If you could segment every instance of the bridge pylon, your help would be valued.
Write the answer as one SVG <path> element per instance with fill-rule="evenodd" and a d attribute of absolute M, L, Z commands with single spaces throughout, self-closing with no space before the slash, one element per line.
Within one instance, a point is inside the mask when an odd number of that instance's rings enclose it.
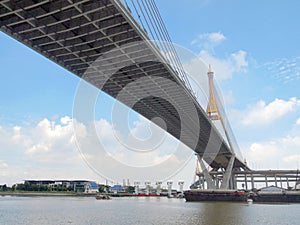
<path fill-rule="evenodd" d="M 214 79 L 214 73 L 212 69 L 211 65 L 209 65 L 207 73 L 208 77 L 209 97 L 206 111 L 207 115 L 211 121 L 220 121 L 223 130 L 225 134 L 225 137 L 229 146 L 230 154 L 225 157 L 228 159 L 228 163 L 226 167 L 218 168 L 211 168 L 205 165 L 205 161 L 201 155 L 197 154 L 197 166 L 202 171 L 198 172 L 196 168 L 196 178 L 198 175 L 199 180 L 192 184 L 191 188 L 214 189 L 236 189 L 236 183 L 233 171 L 247 168 L 240 167 L 242 166 L 235 166 L 235 160 L 237 159 L 234 147 L 228 131 L 225 125 L 226 118 L 222 118 L 225 117 L 222 106 L 217 104 L 220 103 L 217 98 L 218 97 L 215 92 Z M 220 171 L 222 174 L 222 176 L 216 176 L 214 175 L 216 171 Z M 222 110 L 223 114 L 219 112 Z"/>

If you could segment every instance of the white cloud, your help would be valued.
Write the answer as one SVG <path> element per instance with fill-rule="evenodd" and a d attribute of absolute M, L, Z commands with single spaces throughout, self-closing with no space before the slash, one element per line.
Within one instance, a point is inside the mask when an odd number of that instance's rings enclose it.
<path fill-rule="evenodd" d="M 49 146 L 48 146 L 44 144 L 38 144 L 34 145 L 27 149 L 26 152 L 28 154 L 33 154 L 37 152 L 48 152 L 49 150 Z"/>
<path fill-rule="evenodd" d="M 71 118 L 67 116 L 63 117 L 60 119 L 60 122 L 64 125 L 65 125 L 71 122 Z"/>
<path fill-rule="evenodd" d="M 247 52 L 243 50 L 240 50 L 232 53 L 225 58 L 219 58 L 214 55 L 214 48 L 227 39 L 221 32 L 214 32 L 212 33 L 207 33 L 198 35 L 198 37 L 191 42 L 192 45 L 196 45 L 201 48 L 199 55 L 197 56 L 207 64 L 211 64 L 215 73 L 215 78 L 218 80 L 223 80 L 231 78 L 234 72 L 244 73 L 247 72 L 248 65 L 247 56 Z M 191 59 L 190 62 L 186 62 L 185 69 L 189 72 L 194 70 L 199 72 L 199 66 L 197 60 Z"/>
<path fill-rule="evenodd" d="M 292 155 L 284 157 L 283 160 L 284 161 L 288 163 L 299 162 L 300 162 L 300 154 L 295 154 L 297 155 Z"/>
<path fill-rule="evenodd" d="M 256 142 L 248 145 L 243 148 L 245 155 L 249 164 L 252 169 L 295 169 L 299 168 L 300 158 L 299 152 L 300 144 L 300 135 L 294 134 L 295 135 L 289 134 L 285 136 L 268 141 L 260 142 Z"/>
<path fill-rule="evenodd" d="M 270 142 L 266 143 L 255 143 L 251 144 L 250 149 L 250 155 L 249 155 L 252 161 L 261 161 L 266 160 L 269 158 L 275 157 L 273 156 L 280 151 L 276 145 L 276 143 L 274 142 Z"/>
<path fill-rule="evenodd" d="M 281 139 L 282 144 L 285 146 L 296 146 L 300 148 L 300 136 L 295 136 L 287 135 L 286 137 Z"/>
<path fill-rule="evenodd" d="M 134 122 L 134 127 L 127 131 L 131 133 L 125 134 L 120 132 L 117 126 L 113 126 L 105 120 L 96 121 L 95 125 L 97 132 L 97 138 L 101 141 L 103 151 L 116 160 L 126 165 L 137 167 L 144 167 L 153 166 L 161 163 L 169 159 L 173 155 L 178 143 L 172 136 L 164 134 L 166 133 L 156 126 L 151 125 L 144 117 L 139 116 L 139 120 Z M 85 150 L 84 154 L 88 153 L 88 155 L 97 154 L 93 150 L 89 152 Z"/>
<path fill-rule="evenodd" d="M 38 123 L 35 127 L 29 128 L 19 136 L 23 138 L 30 139 L 27 143 L 23 145 L 26 154 L 37 159 L 41 161 L 54 161 L 58 160 L 63 156 L 65 160 L 72 159 L 74 144 L 73 131 L 73 127 L 72 120 L 68 117 L 64 117 L 60 119 L 60 123 L 56 123 L 45 118 Z"/>
<path fill-rule="evenodd" d="M 126 139 L 126 134 L 119 134 L 112 124 L 103 119 L 97 121 L 90 125 L 84 124 L 68 117 L 63 117 L 57 121 L 52 121 L 46 118 L 34 125 L 18 126 L 13 128 L 7 127 L 2 127 L 1 132 L 8 138 L 3 138 L 11 141 L 8 144 L 0 139 L 0 149 L 11 149 L 6 156 L 6 162 L 0 160 L 0 168 L 7 168 L 4 173 L 2 169 L 0 182 L 19 182 L 24 179 L 58 179 L 62 178 L 69 179 L 100 179 L 100 175 L 115 180 L 121 180 L 125 178 L 136 179 L 145 179 L 145 176 L 154 181 L 158 175 L 176 173 L 171 168 L 179 169 L 184 163 L 179 156 L 173 154 L 178 144 L 173 138 L 160 145 L 153 151 L 143 151 L 143 149 L 137 149 L 140 151 L 130 151 L 121 141 Z M 132 130 L 137 136 L 144 132 L 148 132 L 149 127 L 144 125 L 149 123 L 141 118 L 136 121 Z M 191 150 L 181 145 L 179 153 L 184 153 L 186 150 L 190 156 L 193 155 Z M 92 171 L 83 161 L 82 154 L 93 169 Z M 81 150 L 82 156 L 76 148 L 76 139 L 79 147 L 85 146 Z M 91 132 L 93 127 L 98 131 L 96 135 Z M 116 134 L 125 139 L 116 140 Z M 148 170 L 149 174 L 145 173 L 146 166 L 150 166 Z M 76 128 L 76 138 L 75 138 L 73 124 Z M 166 162 L 168 166 L 160 164 Z M 18 149 L 15 153 L 12 149 Z M 13 166 L 8 167 L 8 163 Z M 187 181 L 187 186 L 191 183 Z M 118 161 L 123 163 L 116 163 Z"/>
<path fill-rule="evenodd" d="M 21 134 L 21 127 L 19 126 L 15 126 L 11 129 L 13 130 L 13 134 L 11 139 L 14 143 L 19 144 L 26 145 L 30 145 L 30 138 L 29 140 L 26 136 L 22 135 Z"/>
<path fill-rule="evenodd" d="M 223 34 L 219 32 L 218 33 L 214 32 L 216 33 L 211 33 L 207 35 L 203 35 L 208 37 L 208 41 L 209 40 L 214 43 L 220 43 L 226 39 L 226 38 Z"/>
<path fill-rule="evenodd" d="M 226 38 L 222 33 L 218 32 L 214 32 L 212 33 L 207 33 L 198 35 L 196 39 L 194 39 L 191 43 L 191 45 L 196 45 L 206 50 L 214 50 L 212 49 L 221 43 L 225 40 L 226 40 Z"/>
<path fill-rule="evenodd" d="M 8 168 L 8 164 L 4 162 L 3 162 L 1 163 L 0 164 L 0 169 L 7 169 Z"/>
<path fill-rule="evenodd" d="M 286 101 L 281 99 L 276 99 L 268 104 L 262 100 L 258 101 L 256 104 L 248 106 L 248 108 L 242 112 L 237 112 L 242 115 L 241 122 L 242 124 L 246 126 L 253 125 L 260 125 L 269 124 L 276 120 L 293 111 L 297 109 L 296 108 L 300 106 L 300 102 L 297 98 L 293 97 Z"/>
<path fill-rule="evenodd" d="M 139 115 L 139 120 L 134 122 L 134 128 L 132 129 L 131 130 L 132 135 L 138 139 L 144 140 L 148 139 L 151 135 L 150 125 L 150 121 L 146 120 L 144 117 L 140 116 Z"/>
<path fill-rule="evenodd" d="M 296 121 L 296 125 L 300 125 L 300 116 Z"/>
<path fill-rule="evenodd" d="M 212 65 L 212 70 L 214 71 L 215 75 L 215 79 L 219 80 L 223 80 L 230 79 L 235 71 L 235 69 L 230 58 L 224 59 L 217 58 L 208 52 L 209 51 L 202 50 L 199 55 L 200 58 L 206 63 Z"/>
<path fill-rule="evenodd" d="M 231 54 L 231 56 L 225 59 L 221 59 L 214 56 L 207 51 L 203 50 L 202 50 L 199 55 L 200 58 L 205 62 L 212 65 L 212 68 L 215 74 L 215 78 L 220 81 L 220 80 L 224 80 L 232 78 L 233 73 L 239 72 L 243 73 L 247 71 L 247 68 L 248 64 L 246 60 L 246 55 L 247 55 L 245 51 L 239 51 L 235 53 Z"/>
<path fill-rule="evenodd" d="M 247 69 L 248 63 L 246 60 L 246 57 L 247 53 L 245 51 L 241 50 L 235 53 L 232 53 L 231 56 L 235 64 L 235 70 L 239 72 L 241 71 L 243 72 L 247 72 L 246 67 Z"/>
<path fill-rule="evenodd" d="M 184 69 L 191 75 L 196 79 L 199 77 L 205 77 L 208 70 L 208 64 L 212 65 L 212 69 L 215 75 L 215 79 L 218 81 L 226 80 L 232 78 L 234 73 L 243 73 L 247 72 L 248 64 L 246 57 L 247 57 L 247 53 L 244 51 L 240 51 L 233 53 L 227 58 L 224 59 L 216 57 L 207 51 L 203 49 L 198 55 L 188 61 L 185 61 L 183 64 Z M 203 61 L 207 65 L 206 68 L 203 68 Z"/>

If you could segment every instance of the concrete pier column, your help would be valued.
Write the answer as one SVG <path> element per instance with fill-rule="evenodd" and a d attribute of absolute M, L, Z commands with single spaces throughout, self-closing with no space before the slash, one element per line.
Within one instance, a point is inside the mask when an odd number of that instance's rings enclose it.
<path fill-rule="evenodd" d="M 138 195 L 139 191 L 139 188 L 140 182 L 136 181 L 134 183 L 135 190 L 135 194 Z"/>
<path fill-rule="evenodd" d="M 267 175 L 265 175 L 265 184 L 267 188 L 268 186 L 268 182 Z"/>
<path fill-rule="evenodd" d="M 234 163 L 235 157 L 235 155 L 232 155 L 230 159 L 224 174 L 223 176 L 223 180 L 221 185 L 221 189 L 232 189 L 233 184 L 231 183 L 233 183 L 231 177 L 232 179 L 232 171 Z"/>
<path fill-rule="evenodd" d="M 248 185 L 247 178 L 247 174 L 243 175 L 246 177 L 244 177 L 245 183 L 245 189 L 248 190 Z"/>
<path fill-rule="evenodd" d="M 145 182 L 146 190 L 146 195 L 148 196 L 150 193 L 150 188 L 151 182 L 147 182 L 149 181 Z"/>
<path fill-rule="evenodd" d="M 200 165 L 200 167 L 204 176 L 207 186 L 207 189 L 216 189 L 216 187 L 214 181 L 210 175 L 208 169 L 206 168 L 202 158 L 198 155 L 197 156 L 198 160 Z"/>
<path fill-rule="evenodd" d="M 156 184 L 156 192 L 157 196 L 160 196 L 161 192 L 161 188 L 162 182 L 161 181 L 157 181 Z"/>
<path fill-rule="evenodd" d="M 217 189 L 219 189 L 220 186 L 219 185 L 220 181 L 218 177 L 216 177 L 216 183 L 215 184 Z"/>
<path fill-rule="evenodd" d="M 179 181 L 178 184 L 179 186 L 179 190 L 182 195 L 183 193 L 183 189 L 184 181 Z"/>
<path fill-rule="evenodd" d="M 254 178 L 252 173 L 251 176 L 251 188 L 254 189 Z"/>
<path fill-rule="evenodd" d="M 217 175 L 214 177 L 214 181 L 216 182 L 214 182 L 216 189 L 219 189 L 220 184 L 219 186 L 220 181 L 219 177 Z"/>
<path fill-rule="evenodd" d="M 171 197 L 172 193 L 172 189 L 173 181 L 169 181 L 167 182 L 168 190 L 168 196 Z"/>

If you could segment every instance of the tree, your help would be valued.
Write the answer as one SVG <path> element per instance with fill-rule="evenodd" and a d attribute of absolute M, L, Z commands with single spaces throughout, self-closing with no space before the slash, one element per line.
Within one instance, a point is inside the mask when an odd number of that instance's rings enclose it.
<path fill-rule="evenodd" d="M 2 185 L 0 185 L 0 191 L 7 191 L 7 189 L 8 189 L 6 184 Z"/>
<path fill-rule="evenodd" d="M 135 191 L 135 187 L 133 186 L 128 186 L 127 188 L 127 192 L 130 193 L 134 193 Z"/>
<path fill-rule="evenodd" d="M 100 193 L 108 192 L 109 186 L 105 185 L 99 185 L 99 188 L 98 189 Z"/>

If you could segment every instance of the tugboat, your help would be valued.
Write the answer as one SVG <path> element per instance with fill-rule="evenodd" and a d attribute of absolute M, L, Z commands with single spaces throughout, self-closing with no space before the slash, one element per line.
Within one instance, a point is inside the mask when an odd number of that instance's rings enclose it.
<path fill-rule="evenodd" d="M 111 200 L 111 197 L 108 195 L 98 194 L 94 197 L 98 200 Z"/>

